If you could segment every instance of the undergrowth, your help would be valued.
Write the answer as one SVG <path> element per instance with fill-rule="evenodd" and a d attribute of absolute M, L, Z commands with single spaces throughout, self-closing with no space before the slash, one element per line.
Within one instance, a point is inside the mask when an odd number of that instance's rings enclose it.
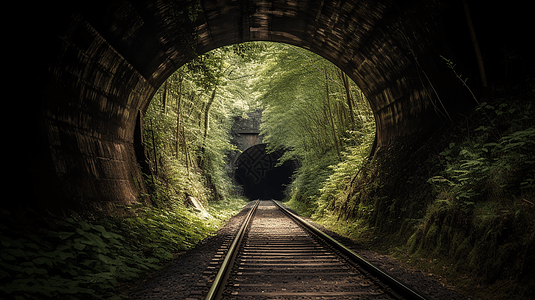
<path fill-rule="evenodd" d="M 420 139 L 418 148 L 400 141 L 378 151 L 372 161 L 364 161 L 359 170 L 348 177 L 335 175 L 314 202 L 317 208 L 312 214 L 312 218 L 336 232 L 368 245 L 378 251 L 392 254 L 425 270 L 446 278 L 448 282 L 475 299 L 524 299 L 535 293 L 535 150 L 535 85 L 499 90 L 495 88 L 487 98 L 480 100 L 470 114 L 459 116 L 454 126 L 448 127 L 431 137 Z M 301 206 L 291 201 L 290 206 L 298 211 Z"/>
<path fill-rule="evenodd" d="M 17 213 L 2 211 L 0 220 L 0 298 L 13 299 L 120 299 L 114 291 L 117 286 L 139 278 L 147 272 L 162 267 L 181 251 L 187 250 L 219 228 L 225 221 L 240 210 L 245 203 L 242 199 L 235 198 L 226 200 L 208 208 L 212 216 L 203 216 L 185 207 L 176 207 L 172 209 L 162 209 L 144 206 L 131 206 L 123 208 L 123 214 L 119 216 L 95 215 L 83 217 L 75 214 L 65 218 L 55 215 L 43 217 L 27 209 L 22 209 Z"/>
<path fill-rule="evenodd" d="M 463 124 L 454 129 L 456 133 L 451 141 L 439 154 L 436 162 L 443 170 L 429 179 L 436 198 L 428 207 L 425 215 L 419 222 L 414 233 L 407 242 L 405 251 L 412 257 L 440 258 L 444 270 L 451 274 L 472 274 L 476 276 L 472 281 L 473 285 L 492 285 L 502 281 L 497 298 L 519 299 L 533 293 L 533 265 L 535 260 L 533 240 L 535 233 L 535 137 L 535 108 L 531 101 L 523 101 L 504 94 L 491 102 L 482 102 Z"/>

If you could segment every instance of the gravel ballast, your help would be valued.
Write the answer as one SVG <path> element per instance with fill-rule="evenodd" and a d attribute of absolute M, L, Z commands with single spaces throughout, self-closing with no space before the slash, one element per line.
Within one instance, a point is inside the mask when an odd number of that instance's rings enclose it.
<path fill-rule="evenodd" d="M 164 268 L 154 273 L 149 277 L 139 281 L 122 294 L 131 299 L 204 299 L 217 272 L 219 266 L 234 235 L 238 229 L 249 209 L 250 203 L 239 214 L 229 219 L 226 225 L 217 231 L 215 235 L 205 239 L 193 248 L 180 255 Z M 447 300 L 452 299 L 466 299 L 464 296 L 446 287 L 434 279 L 432 275 L 410 268 L 401 262 L 386 255 L 381 255 L 366 249 L 357 243 L 318 226 L 322 230 L 341 242 L 362 257 L 383 270 L 394 276 L 401 281 L 428 295 L 429 299 Z"/>

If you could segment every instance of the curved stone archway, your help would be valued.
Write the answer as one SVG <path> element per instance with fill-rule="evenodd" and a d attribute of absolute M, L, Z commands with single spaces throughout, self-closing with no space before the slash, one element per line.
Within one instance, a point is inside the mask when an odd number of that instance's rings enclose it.
<path fill-rule="evenodd" d="M 79 0 L 65 5 L 33 7 L 36 11 L 27 18 L 35 30 L 30 37 L 40 50 L 33 68 L 40 84 L 24 106 L 31 118 L 23 133 L 26 144 L 21 144 L 28 161 L 27 173 L 33 185 L 32 200 L 47 208 L 92 208 L 144 200 L 139 166 L 137 162 L 134 143 L 138 116 L 144 112 L 152 96 L 163 81 L 179 67 L 190 59 L 192 51 L 202 53 L 221 46 L 248 41 L 261 40 L 287 43 L 308 49 L 330 60 L 347 73 L 361 88 L 371 103 L 377 125 L 377 142 L 380 147 L 399 138 L 432 132 L 438 127 L 446 109 L 458 106 L 446 84 L 447 80 L 438 55 L 450 51 L 444 36 L 444 20 L 449 17 L 447 1 L 389 0 L 350 0 L 346 1 L 296 0 L 277 1 L 255 0 L 146 1 L 142 0 Z"/>
<path fill-rule="evenodd" d="M 281 150 L 268 153 L 266 151 L 266 144 L 257 144 L 243 151 L 237 159 L 235 163 L 235 178 L 238 184 L 242 185 L 245 196 L 252 200 L 257 199 L 268 199 L 283 200 L 285 197 L 286 186 L 290 184 L 292 176 L 297 167 L 294 161 L 285 161 L 281 166 L 276 166 L 280 157 L 285 153 Z"/>

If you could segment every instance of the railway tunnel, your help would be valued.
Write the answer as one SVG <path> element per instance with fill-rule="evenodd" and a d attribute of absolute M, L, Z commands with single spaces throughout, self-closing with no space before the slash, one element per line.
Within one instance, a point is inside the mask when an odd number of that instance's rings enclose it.
<path fill-rule="evenodd" d="M 236 189 L 245 196 L 251 200 L 258 199 L 270 199 L 281 200 L 285 198 L 286 194 L 286 188 L 291 182 L 294 171 L 298 168 L 298 163 L 294 160 L 286 161 L 279 166 L 279 160 L 285 152 L 284 150 L 271 151 L 267 152 L 267 144 L 263 143 L 263 137 L 260 133 L 260 128 L 262 120 L 263 109 L 256 109 L 255 111 L 247 112 L 247 119 L 240 116 L 235 117 L 233 125 L 231 129 L 231 143 L 236 146 L 237 150 L 229 153 L 227 158 L 228 164 L 228 168 L 227 175 L 234 180 L 237 185 Z"/>
<path fill-rule="evenodd" d="M 24 72 L 33 76 L 37 86 L 24 92 L 23 101 L 17 101 L 14 109 L 25 113 L 24 125 L 17 130 L 18 141 L 10 159 L 18 162 L 17 169 L 24 178 L 25 202 L 49 209 L 78 209 L 103 208 L 123 203 L 150 201 L 144 194 L 139 161 L 140 119 L 159 86 L 176 70 L 194 56 L 222 46 L 249 41 L 271 41 L 291 44 L 311 50 L 336 64 L 356 82 L 369 100 L 375 116 L 377 147 L 383 147 L 396 140 L 431 134 L 451 115 L 467 106 L 459 90 L 450 88 L 455 80 L 438 55 L 445 55 L 463 63 L 467 73 L 477 74 L 471 43 L 464 25 L 462 8 L 447 1 L 391 0 L 349 0 L 345 1 L 303 0 L 272 1 L 260 0 L 237 1 L 233 0 L 154 0 L 79 0 L 35 3 L 16 11 L 24 12 L 24 27 L 32 31 L 17 33 L 19 47 L 33 52 L 20 51 L 21 61 L 25 61 Z"/>
<path fill-rule="evenodd" d="M 285 161 L 282 165 L 278 166 L 279 159 L 284 154 L 284 150 L 280 150 L 268 153 L 266 150 L 266 144 L 257 144 L 245 150 L 237 159 L 235 163 L 235 177 L 237 182 L 243 187 L 245 196 L 250 199 L 268 199 L 283 200 L 285 196 L 286 187 L 291 183 L 292 175 L 297 168 L 296 161 Z"/>

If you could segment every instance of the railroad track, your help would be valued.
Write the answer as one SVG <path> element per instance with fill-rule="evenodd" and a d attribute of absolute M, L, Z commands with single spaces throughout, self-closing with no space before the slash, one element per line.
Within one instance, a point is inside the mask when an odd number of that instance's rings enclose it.
<path fill-rule="evenodd" d="M 352 251 L 299 217 L 293 214 L 275 201 L 257 201 L 250 210 L 236 236 L 232 242 L 205 300 L 218 299 L 426 299 L 422 295 L 366 261 Z"/>

